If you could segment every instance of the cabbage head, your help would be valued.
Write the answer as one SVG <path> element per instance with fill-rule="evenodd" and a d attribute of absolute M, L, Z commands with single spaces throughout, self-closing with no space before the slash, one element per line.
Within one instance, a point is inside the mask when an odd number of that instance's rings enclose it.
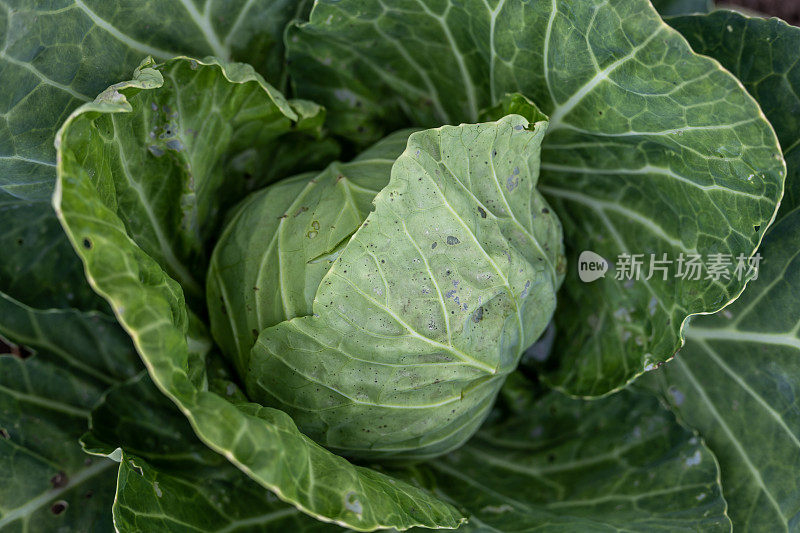
<path fill-rule="evenodd" d="M 418 460 L 440 455 L 463 444 L 486 418 L 507 375 L 515 369 L 524 350 L 538 338 L 553 315 L 565 265 L 560 222 L 536 188 L 541 141 L 548 122 L 542 119 L 532 125 L 520 115 L 510 115 L 497 122 L 393 133 L 348 163 L 333 163 L 320 173 L 306 173 L 278 182 L 251 195 L 235 210 L 216 245 L 208 273 L 207 301 L 214 338 L 236 366 L 250 400 L 288 412 L 302 432 L 341 455 L 382 460 Z"/>

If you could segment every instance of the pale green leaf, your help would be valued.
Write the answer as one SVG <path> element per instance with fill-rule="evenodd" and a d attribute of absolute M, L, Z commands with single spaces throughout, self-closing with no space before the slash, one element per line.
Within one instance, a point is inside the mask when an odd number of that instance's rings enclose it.
<path fill-rule="evenodd" d="M 598 395 L 617 389 L 657 363 L 668 360 L 682 344 L 681 328 L 687 315 L 718 310 L 739 295 L 746 280 L 655 278 L 631 283 L 608 276 L 589 285 L 578 281 L 575 259 L 582 250 L 592 250 L 613 264 L 621 253 L 666 254 L 675 262 L 681 253 L 752 255 L 772 220 L 783 188 L 784 166 L 773 131 L 756 104 L 735 78 L 711 59 L 694 54 L 682 37 L 662 21 L 648 0 L 523 1 L 419 1 L 388 5 L 375 0 L 321 0 L 313 6 L 310 22 L 290 27 L 287 37 L 292 77 L 299 94 L 322 103 L 329 110 L 331 129 L 359 142 L 379 137 L 381 132 L 410 123 L 423 126 L 474 121 L 482 108 L 491 107 L 508 92 L 520 92 L 537 104 L 552 120 L 543 145 L 541 187 L 563 222 L 570 267 L 556 314 L 558 366 L 546 378 L 553 386 L 578 395 Z"/>
<path fill-rule="evenodd" d="M 209 239 L 217 233 L 226 208 L 241 198 L 248 189 L 262 186 L 280 177 L 286 169 L 326 160 L 330 152 L 326 143 L 320 149 L 313 136 L 319 129 L 325 112 L 309 102 L 289 103 L 248 66 L 243 64 L 223 64 L 212 58 L 202 61 L 179 57 L 160 66 L 146 60 L 135 73 L 133 80 L 116 84 L 105 91 L 93 102 L 83 106 L 71 117 L 72 149 L 82 155 L 82 165 L 99 190 L 114 192 L 114 204 L 132 238 L 178 282 L 191 299 L 202 300 Z M 292 146 L 293 153 L 284 157 L 285 143 Z"/>
<path fill-rule="evenodd" d="M 282 408 L 314 440 L 343 455 L 364 458 L 421 460 L 448 452 L 464 443 L 485 419 L 506 376 L 515 370 L 523 351 L 539 337 L 555 310 L 557 289 L 563 279 L 564 261 L 560 224 L 536 189 L 541 139 L 548 124 L 544 120 L 531 124 L 521 115 L 510 115 L 495 122 L 436 128 L 410 134 L 405 151 L 391 164 L 391 180 L 386 164 L 375 169 L 376 179 L 359 212 L 353 213 L 344 181 L 356 178 L 348 165 L 332 166 L 309 182 L 300 204 L 310 206 L 308 212 L 285 219 L 286 267 L 291 273 L 342 239 L 325 228 L 332 225 L 347 238 L 335 262 L 324 265 L 318 277 L 305 274 L 312 290 L 301 308 L 262 326 L 259 337 L 244 365 L 246 390 L 253 401 Z M 276 220 L 284 208 L 266 194 L 250 204 L 264 220 Z M 256 224 L 247 208 L 231 233 L 247 235 Z M 257 257 L 253 263 L 270 272 L 276 263 Z M 232 283 L 232 292 L 251 289 L 247 279 Z M 318 218 L 321 234 L 308 232 Z M 280 291 L 292 295 L 294 281 Z"/>
<path fill-rule="evenodd" d="M 209 265 L 206 299 L 214 338 L 228 358 L 234 362 L 240 376 L 246 376 L 250 352 L 260 332 L 287 319 L 312 314 L 312 303 L 320 282 L 350 237 L 358 228 L 371 210 L 374 197 L 389 181 L 392 164 L 405 149 L 410 131 L 404 130 L 388 136 L 349 163 L 333 163 L 322 172 L 311 172 L 283 180 L 250 196 L 227 217 L 228 221 L 216 243 Z"/>

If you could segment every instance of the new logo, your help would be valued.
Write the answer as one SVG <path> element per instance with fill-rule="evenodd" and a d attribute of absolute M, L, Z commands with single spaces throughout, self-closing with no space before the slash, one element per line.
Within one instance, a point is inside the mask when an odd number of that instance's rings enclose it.
<path fill-rule="evenodd" d="M 604 277 L 609 268 L 608 262 L 601 256 L 591 251 L 586 250 L 581 253 L 578 260 L 578 274 L 581 281 L 588 283 Z"/>

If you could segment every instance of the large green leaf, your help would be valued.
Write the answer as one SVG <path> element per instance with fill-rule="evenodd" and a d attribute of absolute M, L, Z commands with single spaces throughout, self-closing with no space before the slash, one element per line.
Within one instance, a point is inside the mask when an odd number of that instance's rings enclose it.
<path fill-rule="evenodd" d="M 418 1 L 387 5 L 377 0 L 321 0 L 314 5 L 309 23 L 291 26 L 287 35 L 291 74 L 299 94 L 325 104 L 336 132 L 361 142 L 406 122 L 422 125 L 473 121 L 481 109 L 492 105 L 508 92 L 520 92 L 537 103 L 552 120 L 543 146 L 541 187 L 563 222 L 571 267 L 556 312 L 558 366 L 547 378 L 551 385 L 577 395 L 598 395 L 612 391 L 675 353 L 682 343 L 682 325 L 689 314 L 716 311 L 740 295 L 745 279 L 681 279 L 672 269 L 667 279 L 615 280 L 612 275 L 588 285 L 578 281 L 577 258 L 581 251 L 592 250 L 613 264 L 621 253 L 663 256 L 677 261 L 681 254 L 731 254 L 734 258 L 753 254 L 774 214 L 783 189 L 784 166 L 774 134 L 754 101 L 716 61 L 694 54 L 682 37 L 662 21 L 648 0 L 525 1 Z"/>
<path fill-rule="evenodd" d="M 517 375 L 511 376 L 504 392 L 511 399 L 512 411 L 494 418 L 483 427 L 469 443 L 451 454 L 416 467 L 411 473 L 414 479 L 465 510 L 471 516 L 464 531 L 579 531 L 618 532 L 731 531 L 719 479 L 719 470 L 714 456 L 693 433 L 681 427 L 652 395 L 627 391 L 595 401 L 574 400 L 552 391 L 534 402 L 530 397 L 531 384 Z"/>
<path fill-rule="evenodd" d="M 69 306 L 92 309 L 102 303 L 85 284 L 80 265 L 63 234 L 51 209 L 50 198 L 55 180 L 56 157 L 53 142 L 57 128 L 77 105 L 87 102 L 113 82 L 124 79 L 147 54 L 161 60 L 185 53 L 200 57 L 211 54 L 221 58 L 251 62 L 258 71 L 277 83 L 284 78 L 282 36 L 286 22 L 306 11 L 305 0 L 212 0 L 202 3 L 195 0 L 153 0 L 144 4 L 138 0 L 107 1 L 103 0 L 7 0 L 0 4 L 0 84 L 4 89 L 0 101 L 0 228 L 0 249 L 4 250 L 0 266 L 0 290 L 34 307 Z"/>
<path fill-rule="evenodd" d="M 287 130 L 298 116 L 295 109 L 251 71 L 241 66 L 223 66 L 217 63 L 180 59 L 139 70 L 134 80 L 114 85 L 93 103 L 85 105 L 72 114 L 59 133 L 58 180 L 53 204 L 73 246 L 84 262 L 89 282 L 111 305 L 119 321 L 130 334 L 156 385 L 180 407 L 203 442 L 224 456 L 259 483 L 310 515 L 365 530 L 388 525 L 403 529 L 416 525 L 432 527 L 456 527 L 462 517 L 452 508 L 427 493 L 367 468 L 354 466 L 303 436 L 286 413 L 254 404 L 229 402 L 224 395 L 203 388 L 198 367 L 203 363 L 189 353 L 197 343 L 187 337 L 192 326 L 182 286 L 164 271 L 174 268 L 162 249 L 146 238 L 184 206 L 180 193 L 171 197 L 172 203 L 152 204 L 151 209 L 140 209 L 149 203 L 125 202 L 129 192 L 159 186 L 164 172 L 181 177 L 187 155 L 193 152 L 192 146 L 206 145 L 209 157 L 192 170 L 197 191 L 212 190 L 220 175 L 215 157 L 235 148 L 245 132 L 256 149 L 274 132 L 270 124 L 277 107 L 284 115 Z M 155 145 L 142 122 L 159 115 L 150 111 L 154 105 L 160 110 L 177 88 L 195 98 L 179 112 L 187 120 L 202 120 L 215 102 L 219 110 L 197 134 L 180 138 L 181 146 Z M 213 218 L 219 200 L 209 193 L 209 202 L 197 211 Z M 115 172 L 121 146 L 127 156 L 129 174 Z M 190 211 L 187 215 L 197 228 L 204 228 L 207 221 Z M 153 165 L 163 165 L 161 172 L 149 173 Z M 163 225 L 173 231 L 184 230 Z M 236 135 L 229 133 L 237 125 Z"/>
<path fill-rule="evenodd" d="M 777 222 L 769 231 L 759 252 L 763 257 L 757 280 L 752 281 L 741 298 L 719 314 L 694 319 L 687 332 L 687 344 L 676 357 L 653 377 L 667 399 L 682 419 L 701 433 L 720 461 L 724 492 L 735 528 L 744 531 L 797 531 L 800 518 L 800 363 L 800 295 L 800 261 L 797 253 L 800 236 L 800 74 L 796 58 L 800 42 L 800 30 L 775 19 L 748 18 L 732 12 L 717 12 L 711 15 L 675 18 L 669 22 L 682 32 L 697 51 L 716 57 L 739 78 L 759 102 L 778 133 L 789 168 L 787 190 Z"/>
<path fill-rule="evenodd" d="M 115 526 L 119 532 L 188 531 L 218 532 L 229 531 L 342 531 L 338 527 L 315 520 L 281 501 L 198 440 L 185 417 L 152 383 L 146 373 L 111 389 L 91 414 L 92 431 L 83 441 L 93 453 L 118 455 L 121 460 L 116 496 L 113 508 Z"/>
<path fill-rule="evenodd" d="M 800 29 L 775 18 L 767 20 L 755 17 L 748 17 L 732 11 L 721 10 L 705 16 L 670 17 L 669 23 L 683 34 L 695 50 L 716 59 L 742 82 L 750 94 L 754 97 L 775 130 L 786 162 L 787 172 L 785 190 L 778 219 L 800 206 L 800 67 L 795 60 L 797 46 L 800 41 Z"/>
<path fill-rule="evenodd" d="M 78 439 L 87 428 L 89 412 L 107 387 L 133 375 L 139 367 L 138 358 L 128 337 L 115 322 L 99 314 L 57 310 L 44 311 L 32 309 L 0 294 L 0 339 L 12 338 L 26 346 L 17 350 L 19 355 L 0 354 L 0 470 L 3 478 L 0 484 L 0 531 L 54 531 L 62 527 L 72 531 L 107 531 L 112 528 L 110 508 L 113 498 L 116 464 L 105 459 L 91 458 L 82 452 Z"/>

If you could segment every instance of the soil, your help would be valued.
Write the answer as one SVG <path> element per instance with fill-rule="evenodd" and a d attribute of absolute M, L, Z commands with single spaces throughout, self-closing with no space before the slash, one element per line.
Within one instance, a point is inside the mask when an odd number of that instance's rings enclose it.
<path fill-rule="evenodd" d="M 793 25 L 800 25 L 800 0 L 726 0 L 725 3 L 739 6 L 771 16 L 778 17 Z"/>

